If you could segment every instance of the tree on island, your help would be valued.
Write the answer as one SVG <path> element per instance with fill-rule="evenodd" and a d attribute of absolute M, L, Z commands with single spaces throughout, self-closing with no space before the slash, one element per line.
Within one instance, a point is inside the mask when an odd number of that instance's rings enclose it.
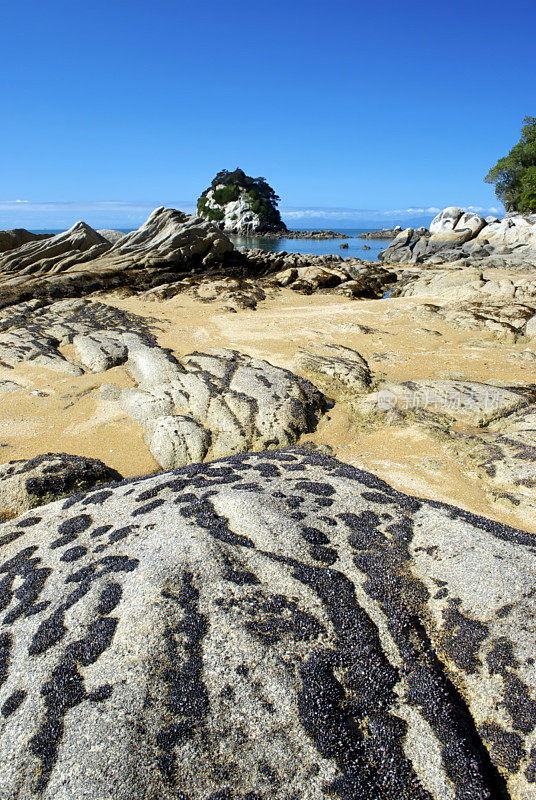
<path fill-rule="evenodd" d="M 497 197 L 503 204 L 506 210 L 522 213 L 536 212 L 536 118 L 528 116 L 524 118 L 520 141 L 512 148 L 508 155 L 500 159 L 494 167 L 490 169 L 484 180 L 488 183 L 495 184 L 495 192 Z"/>

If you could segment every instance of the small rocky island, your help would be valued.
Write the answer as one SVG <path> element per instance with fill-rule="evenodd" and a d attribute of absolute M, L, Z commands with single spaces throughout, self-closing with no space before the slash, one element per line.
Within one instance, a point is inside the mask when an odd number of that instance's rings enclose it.
<path fill-rule="evenodd" d="M 228 233 L 246 236 L 264 236 L 295 239 L 309 239 L 322 240 L 339 238 L 344 239 L 349 237 L 331 230 L 290 231 L 282 220 L 278 207 L 279 197 L 263 177 L 254 178 L 247 175 L 239 167 L 232 171 L 223 170 L 216 175 L 211 184 L 201 195 L 197 203 L 197 211 L 198 215 L 214 223 Z"/>
<path fill-rule="evenodd" d="M 251 233 L 286 232 L 286 226 L 282 221 L 277 205 L 280 199 L 263 177 L 253 178 L 245 174 L 243 170 L 238 168 L 231 172 L 224 169 L 216 175 L 211 184 L 202 194 L 197 203 L 197 210 L 199 215 L 218 224 L 224 231 L 236 233 Z"/>

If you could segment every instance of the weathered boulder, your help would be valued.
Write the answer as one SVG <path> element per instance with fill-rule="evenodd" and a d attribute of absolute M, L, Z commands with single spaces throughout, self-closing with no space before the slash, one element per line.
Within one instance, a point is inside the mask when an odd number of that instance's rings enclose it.
<path fill-rule="evenodd" d="M 456 207 L 447 207 L 437 214 L 432 221 L 429 229 L 431 234 L 441 233 L 443 231 L 452 231 L 463 214 L 463 209 Z"/>
<path fill-rule="evenodd" d="M 525 335 L 530 339 L 536 338 L 536 314 L 535 314 L 529 318 L 526 323 L 525 330 Z"/>
<path fill-rule="evenodd" d="M 328 383 L 330 388 L 359 393 L 368 391 L 371 387 L 372 379 L 371 371 L 366 361 L 357 351 L 341 345 L 325 344 L 299 351 L 299 362 L 301 366 L 321 380 Z"/>
<path fill-rule="evenodd" d="M 526 406 L 534 401 L 534 395 L 528 395 L 520 389 L 499 387 L 475 381 L 447 380 L 421 380 L 417 381 L 406 381 L 400 384 L 386 383 L 382 386 L 382 393 L 388 392 L 396 399 L 396 403 L 404 410 L 422 410 L 459 420 L 476 427 L 484 426 L 496 419 L 501 419 Z"/>
<path fill-rule="evenodd" d="M 211 223 L 177 210 L 160 207 L 155 210 L 140 228 L 126 235 L 115 243 L 103 258 L 95 261 L 94 268 L 116 268 L 121 266 L 127 269 L 135 267 L 154 267 L 161 268 L 178 263 L 184 265 L 200 263 L 207 264 L 221 258 L 227 253 L 232 252 L 234 248 L 227 236 Z"/>
<path fill-rule="evenodd" d="M 153 338 L 144 319 L 106 304 L 79 298 L 72 300 L 63 300 L 52 303 L 36 300 L 28 301 L 0 310 L 0 364 L 12 366 L 22 363 L 43 367 L 79 376 L 85 369 L 97 372 L 122 362 L 123 345 L 118 335 L 130 331 L 136 331 L 151 343 Z M 66 359 L 60 351 L 59 346 L 74 343 L 78 364 Z"/>
<path fill-rule="evenodd" d="M 536 676 L 533 655 L 534 583 L 536 579 L 535 537 L 451 507 L 402 495 L 371 475 L 311 452 L 282 451 L 247 455 L 95 490 L 33 511 L 0 528 L 3 618 L 0 634 L 0 783 L 5 800 L 103 800 L 198 800 L 306 797 L 315 800 L 336 796 L 364 800 L 528 800 L 535 782 Z"/>
<path fill-rule="evenodd" d="M 475 238 L 486 225 L 486 221 L 479 215 L 471 212 L 463 212 L 463 210 L 455 207 L 450 207 L 445 209 L 436 216 L 430 225 L 431 242 L 449 242 L 462 243 Z"/>
<path fill-rule="evenodd" d="M 146 440 L 155 459 L 166 469 L 241 452 L 284 446 L 295 443 L 301 434 L 312 431 L 324 409 L 325 398 L 310 382 L 263 360 L 251 358 L 232 350 L 214 349 L 207 353 L 193 353 L 178 359 L 163 349 L 149 344 L 134 334 L 126 334 L 121 337 L 129 352 L 126 367 L 138 385 L 136 389 L 123 389 L 119 396 L 123 406 L 146 430 Z"/>
<path fill-rule="evenodd" d="M 122 480 L 121 475 L 98 459 L 58 453 L 49 453 L 26 460 L 10 461 L 0 465 L 0 515 L 14 516 L 32 508 L 45 504 L 77 492 L 86 491 L 99 484 Z"/>
<path fill-rule="evenodd" d="M 532 249 L 536 248 L 536 215 L 532 215 L 526 216 L 515 213 L 507 213 L 503 219 L 488 224 L 478 235 L 477 241 L 486 242 L 496 248 L 500 248 L 525 245 Z"/>
<path fill-rule="evenodd" d="M 77 334 L 73 339 L 74 352 L 77 359 L 83 366 L 91 372 L 101 372 L 123 363 L 127 360 L 128 354 L 127 346 L 122 342 L 121 334 L 115 334 L 109 331 L 97 331 L 87 334 Z"/>
<path fill-rule="evenodd" d="M 117 230 L 111 229 L 97 229 L 97 233 L 105 239 L 113 245 L 125 236 L 125 232 Z"/>

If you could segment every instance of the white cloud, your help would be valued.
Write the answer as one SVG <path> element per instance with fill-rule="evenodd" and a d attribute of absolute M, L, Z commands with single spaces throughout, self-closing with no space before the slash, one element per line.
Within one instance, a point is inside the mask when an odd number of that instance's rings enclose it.
<path fill-rule="evenodd" d="M 375 209 L 363 209 L 320 207 L 303 208 L 287 207 L 281 208 L 282 217 L 288 221 L 293 221 L 319 219 L 327 220 L 331 219 L 355 221 L 374 219 L 380 221 L 399 220 L 419 216 L 427 216 L 431 218 L 438 214 L 443 208 L 439 206 L 410 206 L 410 207 L 385 210 Z M 463 207 L 467 210 L 484 215 L 495 214 L 504 214 L 503 210 L 497 207 L 486 208 L 468 205 Z"/>
<path fill-rule="evenodd" d="M 90 201 L 70 201 L 13 199 L 15 200 L 0 200 L 0 228 L 25 227 L 32 229 L 65 229 L 81 219 L 96 227 L 135 228 L 144 222 L 152 211 L 160 205 L 179 209 L 187 213 L 195 213 L 195 205 L 191 200 L 125 201 L 108 200 Z M 387 210 L 341 207 L 281 207 L 282 218 L 292 227 L 317 225 L 321 227 L 334 226 L 360 227 L 360 222 L 366 226 L 402 224 L 418 218 L 432 219 L 442 209 L 438 206 L 426 206 L 422 205 Z M 480 206 L 467 205 L 466 209 L 486 216 L 491 214 L 500 216 L 505 212 L 498 207 L 484 208 Z"/>

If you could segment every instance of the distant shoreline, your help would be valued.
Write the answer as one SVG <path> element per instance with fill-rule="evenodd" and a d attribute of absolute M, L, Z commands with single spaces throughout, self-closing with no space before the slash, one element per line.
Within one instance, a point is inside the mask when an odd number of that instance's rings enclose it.
<path fill-rule="evenodd" d="M 239 236 L 242 238 L 265 238 L 288 239 L 306 239 L 319 240 L 344 239 L 353 238 L 351 235 L 338 233 L 332 230 L 321 230 L 301 231 L 285 230 L 287 231 L 257 232 L 239 232 L 223 231 L 234 236 Z"/>

